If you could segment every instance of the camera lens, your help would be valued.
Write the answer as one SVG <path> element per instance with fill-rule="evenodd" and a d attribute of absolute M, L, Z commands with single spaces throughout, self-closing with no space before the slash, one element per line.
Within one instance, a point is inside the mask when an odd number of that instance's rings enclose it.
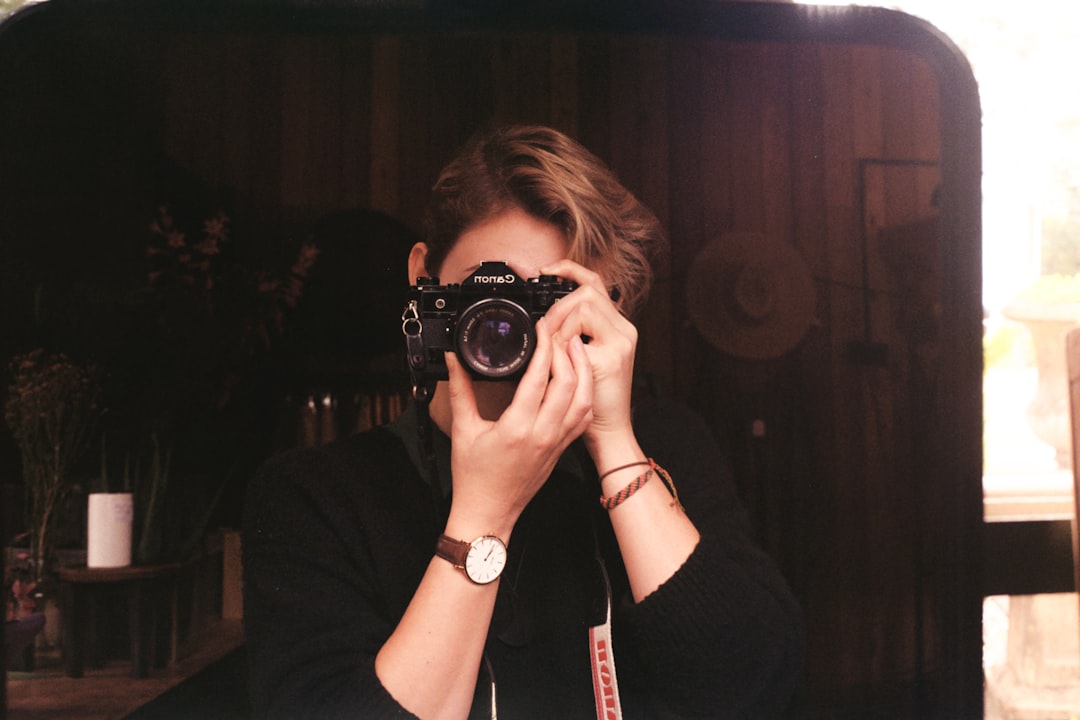
<path fill-rule="evenodd" d="M 533 352 L 535 343 L 535 332 L 532 320 L 524 309 L 515 303 L 501 298 L 488 298 L 475 303 L 462 312 L 457 327 L 457 352 L 462 361 L 479 376 L 492 379 L 503 379 L 513 377 L 526 366 Z"/>

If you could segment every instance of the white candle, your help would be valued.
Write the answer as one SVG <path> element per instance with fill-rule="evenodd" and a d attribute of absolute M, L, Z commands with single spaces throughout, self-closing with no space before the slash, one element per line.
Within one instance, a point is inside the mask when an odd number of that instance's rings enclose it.
<path fill-rule="evenodd" d="M 91 493 L 88 498 L 87 547 L 87 567 L 124 567 L 131 564 L 131 543 L 133 512 L 133 493 Z"/>

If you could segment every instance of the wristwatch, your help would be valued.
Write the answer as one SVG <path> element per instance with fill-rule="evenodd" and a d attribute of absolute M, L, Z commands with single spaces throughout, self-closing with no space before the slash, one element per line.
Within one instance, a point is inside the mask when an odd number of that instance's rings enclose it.
<path fill-rule="evenodd" d="M 497 537 L 493 535 L 480 536 L 471 542 L 454 539 L 444 534 L 438 540 L 436 546 L 436 555 L 448 561 L 455 567 L 463 570 L 466 576 L 475 584 L 488 584 L 497 579 L 505 567 L 507 559 L 507 550 L 505 544 Z"/>

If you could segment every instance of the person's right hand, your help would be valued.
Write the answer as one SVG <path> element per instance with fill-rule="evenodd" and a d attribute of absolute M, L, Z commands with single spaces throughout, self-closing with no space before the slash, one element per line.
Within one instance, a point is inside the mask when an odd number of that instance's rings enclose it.
<path fill-rule="evenodd" d="M 452 352 L 446 353 L 452 421 L 451 425 L 453 494 L 446 534 L 466 540 L 492 532 L 507 541 L 520 514 L 543 485 L 565 449 L 586 430 L 592 419 L 593 374 L 581 339 L 575 336 L 564 342 L 554 341 L 544 317 L 536 323 L 537 347 L 508 407 L 496 421 L 485 420 L 478 411 L 473 381 Z"/>

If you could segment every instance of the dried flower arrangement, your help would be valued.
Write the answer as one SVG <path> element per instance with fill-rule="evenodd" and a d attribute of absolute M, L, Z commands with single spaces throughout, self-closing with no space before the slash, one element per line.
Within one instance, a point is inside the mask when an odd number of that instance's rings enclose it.
<path fill-rule="evenodd" d="M 73 488 L 72 469 L 89 445 L 102 413 L 100 387 L 93 368 L 76 364 L 63 354 L 48 354 L 41 348 L 15 358 L 11 363 L 12 380 L 4 410 L 5 420 L 19 449 L 27 495 L 27 520 L 30 539 L 30 558 L 38 581 L 45 579 L 52 552 L 52 535 L 57 519 L 57 511 Z"/>

